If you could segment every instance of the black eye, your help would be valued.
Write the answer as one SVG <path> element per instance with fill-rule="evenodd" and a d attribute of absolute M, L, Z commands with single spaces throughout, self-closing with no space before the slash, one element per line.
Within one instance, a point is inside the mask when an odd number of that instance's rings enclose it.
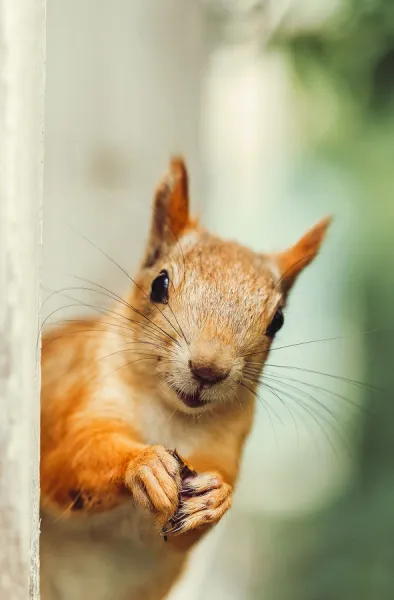
<path fill-rule="evenodd" d="M 151 287 L 150 298 L 152 302 L 165 304 L 168 303 L 169 287 L 169 276 L 167 271 L 163 270 L 153 281 Z"/>
<path fill-rule="evenodd" d="M 271 322 L 266 331 L 266 335 L 271 338 L 273 338 L 277 332 L 281 329 L 284 323 L 284 317 L 283 312 L 281 308 L 278 308 Z"/>

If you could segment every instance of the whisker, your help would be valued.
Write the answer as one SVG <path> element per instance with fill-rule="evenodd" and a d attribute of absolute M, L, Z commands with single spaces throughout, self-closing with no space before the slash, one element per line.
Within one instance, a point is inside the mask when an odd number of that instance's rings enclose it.
<path fill-rule="evenodd" d="M 126 339 L 134 339 L 130 336 L 126 335 L 118 330 L 119 329 L 125 330 L 130 333 L 134 332 L 130 326 L 123 326 L 118 324 L 100 320 L 90 320 L 89 318 L 89 323 L 94 324 L 104 325 L 108 326 L 101 329 L 97 329 L 91 328 L 92 331 L 109 332 L 122 337 Z M 86 321 L 83 319 L 65 319 L 57 321 L 51 321 L 49 325 L 63 325 L 67 323 L 82 323 Z M 112 329 L 116 327 L 118 329 Z"/>
<path fill-rule="evenodd" d="M 303 413 L 301 413 L 301 409 L 305 411 L 307 415 L 311 416 L 309 412 L 305 410 L 305 407 L 304 407 L 292 398 L 287 395 L 285 390 L 275 390 L 279 394 L 283 394 L 286 398 L 294 403 L 294 410 L 299 409 L 299 415 L 306 430 L 310 435 L 314 443 L 317 452 L 319 452 L 318 440 L 314 431 L 309 425 L 308 419 L 303 418 Z M 297 435 L 297 443 L 299 443 L 299 435 L 298 426 L 296 427 Z M 264 388 L 268 385 L 265 381 L 260 384 Z M 270 389 L 274 390 L 275 389 L 269 385 Z"/>
<path fill-rule="evenodd" d="M 376 328 L 373 329 L 349 335 L 316 339 L 284 345 L 284 346 L 275 347 L 271 347 L 270 352 L 285 349 L 306 345 L 318 343 L 323 342 L 328 342 L 348 339 L 352 339 L 358 336 L 361 336 L 386 331 L 382 329 Z"/>
<path fill-rule="evenodd" d="M 87 303 L 82 300 L 64 292 L 73 289 L 82 290 L 93 291 L 97 294 L 97 291 L 90 288 L 86 288 L 65 288 L 58 290 L 53 291 L 51 290 L 45 290 L 51 292 L 49 296 L 44 300 L 43 305 L 50 298 L 57 294 L 62 296 L 73 302 L 77 302 L 79 306 L 86 308 L 91 308 L 103 315 L 108 315 L 110 309 L 105 306 L 97 304 L 93 305 L 87 305 Z M 64 319 L 63 321 L 59 321 L 51 322 L 51 324 L 59 324 L 63 322 L 69 322 L 73 320 L 69 319 Z M 117 321 L 121 318 L 126 319 L 128 318 L 119 313 L 113 313 L 117 315 Z M 131 330 L 131 327 L 122 326 L 126 329 Z M 59 310 L 62 310 L 68 307 L 60 307 Z M 79 322 L 83 319 L 73 319 Z M 91 322 L 105 322 L 103 321 L 95 321 L 91 320 Z M 110 323 L 106 323 L 110 325 L 114 325 L 116 324 Z M 88 316 L 89 320 L 92 318 Z M 120 324 L 116 326 L 121 327 Z M 135 323 L 139 323 L 136 320 Z"/>
<path fill-rule="evenodd" d="M 109 315 L 113 315 L 126 321 L 132 323 L 148 330 L 149 330 L 151 335 L 156 335 L 160 340 L 162 339 L 155 330 L 154 331 L 149 323 L 153 325 L 167 337 L 173 340 L 179 345 L 177 341 L 153 322 L 141 313 L 141 315 L 149 322 L 147 323 L 141 322 L 126 316 L 122 314 L 112 310 L 106 307 L 100 306 L 100 308 L 105 311 L 105 314 Z M 97 310 L 97 305 L 92 304 L 81 301 L 77 304 L 71 304 L 64 306 L 58 308 L 51 312 L 44 320 L 41 326 L 40 330 L 39 335 L 40 336 L 44 327 L 50 318 L 55 314 L 61 310 L 66 310 L 64 309 L 80 306 Z M 68 288 L 71 289 L 86 289 L 84 288 Z M 37 342 L 38 344 L 39 338 L 38 336 Z M 97 289 L 97 293 L 100 293 Z"/>
<path fill-rule="evenodd" d="M 79 277 L 74 275 L 73 277 L 77 279 L 98 287 L 103 290 L 104 290 L 114 297 L 113 299 L 120 302 L 131 310 L 135 311 L 134 307 L 128 302 L 126 300 L 102 285 L 84 278 Z M 172 308 L 168 302 L 168 306 L 173 316 L 186 343 L 189 344 L 176 316 Z M 86 288 L 87 290 L 99 293 L 97 292 L 99 291 L 91 288 Z M 172 324 L 170 323 L 177 334 L 179 334 Z M 170 336 L 175 342 L 176 340 Z M 168 322 L 170 320 L 166 319 Z"/>
<path fill-rule="evenodd" d="M 74 229 L 75 232 L 79 234 L 82 238 L 109 260 L 134 284 L 149 301 L 162 315 L 165 319 L 179 336 L 179 333 L 171 322 L 160 308 L 156 304 L 151 302 L 150 297 L 143 289 L 128 273 L 124 268 L 107 253 L 85 235 L 79 232 Z M 94 285 L 98 285 L 91 282 Z"/>
<path fill-rule="evenodd" d="M 246 389 L 259 400 L 259 401 L 265 409 L 270 420 L 274 433 L 276 440 L 276 433 L 270 413 L 268 410 L 268 407 L 272 410 L 274 414 L 281 424 L 283 425 L 283 421 L 281 420 L 279 416 L 269 403 L 265 401 L 264 400 L 256 391 L 252 389 L 248 386 L 242 381 L 240 381 L 239 384 Z"/>
<path fill-rule="evenodd" d="M 136 354 L 141 354 L 133 348 L 129 348 L 131 349 L 121 349 L 110 353 L 103 356 L 99 358 L 97 362 L 101 361 L 111 356 L 113 356 L 117 354 L 129 352 L 133 352 Z M 147 344 L 161 350 L 163 349 L 159 346 L 155 345 L 148 342 L 132 342 L 130 343 Z M 158 354 L 157 357 L 159 356 Z"/>
<path fill-rule="evenodd" d="M 308 405 L 301 399 L 295 395 L 288 391 L 281 390 L 282 393 L 285 393 L 288 398 L 293 401 L 301 407 L 313 420 L 322 432 L 325 438 L 330 446 L 338 461 L 339 461 L 339 456 L 334 444 L 327 432 L 323 426 L 319 419 L 323 420 L 328 425 L 333 429 L 334 433 L 338 434 L 334 427 L 333 423 L 326 418 L 324 414 L 318 413 L 319 418 L 318 419 L 316 415 L 313 411 L 313 408 L 309 405 Z M 342 444 L 344 440 L 340 437 Z M 271 383 L 272 386 L 275 386 L 275 383 Z M 276 381 L 276 385 L 279 384 Z"/>
<path fill-rule="evenodd" d="M 345 426 L 338 418 L 327 406 L 314 396 L 313 396 L 304 390 L 300 389 L 294 385 L 283 382 L 276 379 L 270 379 L 277 384 L 293 390 L 298 393 L 303 395 L 317 404 L 326 412 L 329 418 L 325 417 L 323 414 L 319 413 L 320 417 L 330 424 L 332 428 L 345 448 L 349 451 L 348 444 L 346 440 L 341 432 L 337 430 L 337 426 L 331 421 L 329 419 L 333 419 L 333 420 L 341 429 Z M 345 434 L 347 433 L 346 428 L 345 429 Z"/>
<path fill-rule="evenodd" d="M 84 333 L 88 333 L 93 334 L 105 332 L 111 333 L 114 335 L 119 335 L 119 334 L 115 332 L 111 332 L 105 329 L 100 330 L 98 329 L 83 329 L 85 330 L 80 330 L 68 332 L 66 332 L 54 338 L 50 338 L 50 340 L 49 341 L 44 343 L 42 347 L 42 349 L 44 349 L 56 341 L 65 337 Z"/>
<path fill-rule="evenodd" d="M 52 312 L 44 321 L 42 328 L 50 317 L 56 312 L 71 307 L 80 306 L 96 310 L 102 314 L 109 315 L 116 315 L 117 320 L 122 319 L 130 323 L 137 325 L 146 330 L 149 331 L 151 336 L 154 335 L 160 340 L 163 338 L 153 329 L 149 323 L 141 322 L 114 311 L 103 305 L 90 304 L 72 296 L 64 293 L 64 291 L 72 290 L 79 291 L 89 291 L 106 296 L 114 300 L 118 298 L 123 304 L 130 305 L 114 293 L 112 296 L 93 288 L 83 287 L 77 287 L 73 286 L 52 292 L 45 300 L 44 302 L 56 294 L 60 294 L 74 301 L 78 302 L 78 306 L 74 304 L 61 307 Z M 132 331 L 132 327 L 123 327 L 131 331 Z M 71 320 L 63 320 L 67 322 Z"/>
<path fill-rule="evenodd" d="M 327 395 L 332 396 L 345 401 L 355 408 L 364 411 L 368 416 L 372 418 L 374 417 L 373 413 L 356 401 L 330 389 L 322 386 L 313 384 L 299 379 L 282 376 L 277 376 L 269 373 L 269 377 L 274 378 L 279 380 L 292 381 L 311 388 L 318 390 Z"/>
<path fill-rule="evenodd" d="M 113 370 L 108 373 L 104 374 L 104 377 L 108 376 L 130 365 L 146 360 L 153 360 L 157 361 L 157 356 L 153 355 L 146 355 L 146 357 L 137 359 L 133 361 L 130 361 Z"/>
<path fill-rule="evenodd" d="M 293 385 L 283 382 L 281 378 L 274 375 L 272 376 L 266 373 L 261 376 L 255 377 L 254 383 L 259 383 L 262 385 L 267 385 L 264 380 L 268 378 L 271 382 L 275 382 L 281 385 L 294 390 L 297 392 L 302 394 L 307 397 L 311 400 L 319 405 L 324 411 L 328 413 L 331 418 L 341 427 L 343 426 L 334 413 L 327 408 L 324 403 L 304 390 L 301 389 Z M 331 424 L 336 433 L 341 440 L 342 444 L 344 441 L 340 433 L 334 428 L 333 424 Z"/>
<path fill-rule="evenodd" d="M 389 390 L 386 390 L 367 383 L 348 378 L 341 376 L 301 367 L 286 365 L 279 365 L 268 363 L 267 362 L 266 367 L 288 369 L 306 372 L 323 376 L 348 383 L 357 387 L 361 387 L 361 389 L 366 389 L 370 391 L 374 391 L 387 394 L 389 393 Z"/>
<path fill-rule="evenodd" d="M 37 339 L 37 349 L 40 338 L 43 329 L 51 317 L 56 313 L 62 310 L 73 307 L 80 306 L 91 306 L 84 303 L 80 303 L 78 304 L 70 304 L 56 309 L 49 314 L 43 322 L 40 328 Z M 52 322 L 48 324 L 60 324 L 70 322 L 86 323 L 86 319 L 63 319 L 65 320 Z M 56 338 L 52 338 L 48 343 L 44 344 L 43 348 L 44 347 L 66 335 L 72 334 L 70 332 L 65 332 Z M 111 331 L 112 333 L 124 337 L 128 337 L 118 332 Z M 81 330 L 81 332 L 95 331 L 91 328 L 88 330 Z M 100 323 L 100 321 L 90 321 L 93 323 Z M 103 329 L 102 332 L 108 331 L 109 333 L 109 329 Z M 120 326 L 114 323 L 113 327 Z M 131 328 L 125 328 L 131 332 Z M 78 333 L 77 331 L 73 333 Z"/>
<path fill-rule="evenodd" d="M 286 409 L 289 413 L 293 421 L 296 431 L 297 435 L 297 439 L 299 439 L 299 434 L 297 424 L 295 420 L 294 416 L 290 409 L 287 405 L 274 389 L 272 387 L 265 383 L 265 386 L 271 393 L 273 395 L 277 398 Z M 250 383 L 254 384 L 255 382 L 254 381 L 249 379 Z M 248 379 L 247 376 L 246 379 Z"/>
<path fill-rule="evenodd" d="M 143 313 L 134 307 L 128 302 L 124 299 L 115 294 L 102 285 L 90 280 L 76 276 L 74 276 L 75 278 L 85 282 L 107 292 L 111 294 L 110 296 L 101 291 L 88 288 L 91 291 L 95 291 L 104 295 L 110 297 L 114 300 L 116 299 L 129 309 L 145 319 L 146 320 L 177 344 L 179 347 L 179 342 L 172 336 L 158 325 L 152 321 Z M 158 309 L 157 305 L 151 302 L 150 297 L 143 291 L 141 287 L 137 284 L 129 277 L 148 299 L 151 304 L 156 307 L 173 329 L 179 336 L 179 332 L 175 329 L 173 325 L 163 313 L 160 309 Z M 115 295 L 115 298 L 112 296 L 111 295 Z"/>

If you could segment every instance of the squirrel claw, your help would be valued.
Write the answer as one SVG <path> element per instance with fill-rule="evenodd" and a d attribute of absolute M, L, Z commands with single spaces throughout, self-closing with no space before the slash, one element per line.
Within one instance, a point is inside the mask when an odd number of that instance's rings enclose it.
<path fill-rule="evenodd" d="M 163 536 L 164 542 L 167 542 L 168 540 L 168 536 L 171 532 L 171 531 L 174 527 L 176 523 L 176 522 L 175 518 L 171 518 L 165 525 L 162 529 L 161 532 L 161 534 L 162 538 Z M 169 530 L 168 527 L 168 526 L 170 526 Z"/>

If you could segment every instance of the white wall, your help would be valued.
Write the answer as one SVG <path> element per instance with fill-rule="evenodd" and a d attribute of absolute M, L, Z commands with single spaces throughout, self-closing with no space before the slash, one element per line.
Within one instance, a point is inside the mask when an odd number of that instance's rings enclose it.
<path fill-rule="evenodd" d="M 42 184 L 42 150 L 45 26 L 45 0 L 26 0 L 22 2 L 0 2 L 0 247 L 0 545 L 0 600 L 22 600 L 38 598 L 37 547 L 38 536 L 39 392 L 39 362 L 38 325 Z"/>
<path fill-rule="evenodd" d="M 201 196 L 201 174 L 199 152 L 201 75 L 205 62 L 202 16 L 199 3 L 192 0 L 139 0 L 131 2 L 127 0 L 51 0 L 48 7 L 48 44 L 45 161 L 44 286 L 52 290 L 77 283 L 68 274 L 83 276 L 99 282 L 119 292 L 128 284 L 125 276 L 70 228 L 69 224 L 93 241 L 131 272 L 137 266 L 148 228 L 148 218 L 154 188 L 166 167 L 171 153 L 183 153 L 191 166 L 194 206 L 198 207 Z M 56 305 L 67 304 L 62 297 Z M 89 301 L 89 293 L 83 297 Z"/>

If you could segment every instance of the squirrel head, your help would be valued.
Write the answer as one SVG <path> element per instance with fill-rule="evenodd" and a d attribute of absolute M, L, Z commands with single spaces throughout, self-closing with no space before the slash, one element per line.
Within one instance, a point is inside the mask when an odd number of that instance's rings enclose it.
<path fill-rule="evenodd" d="M 138 361 L 137 370 L 150 379 L 158 380 L 158 393 L 178 410 L 188 413 L 195 413 L 240 401 L 239 394 L 246 388 L 254 389 L 274 338 L 284 321 L 283 312 L 289 292 L 301 271 L 315 258 L 331 219 L 323 220 L 310 230 L 293 246 L 283 252 L 266 254 L 254 252 L 235 242 L 224 241 L 204 230 L 189 214 L 189 187 L 187 170 L 181 158 L 173 158 L 168 172 L 155 193 L 151 230 L 145 255 L 130 301 L 133 308 L 133 320 L 138 322 L 134 329 L 137 345 L 151 358 Z"/>

